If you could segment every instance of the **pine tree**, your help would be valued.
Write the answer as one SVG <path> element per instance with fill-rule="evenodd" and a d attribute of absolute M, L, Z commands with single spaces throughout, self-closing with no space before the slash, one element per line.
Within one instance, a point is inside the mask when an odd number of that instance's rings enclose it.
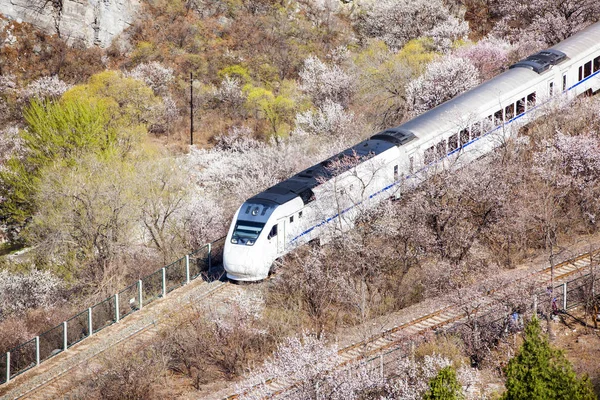
<path fill-rule="evenodd" d="M 457 379 L 456 372 L 452 366 L 447 366 L 439 371 L 437 375 L 429 381 L 429 389 L 423 396 L 423 400 L 459 400 L 463 398 L 461 387 Z"/>
<path fill-rule="evenodd" d="M 503 400 L 583 400 L 592 400 L 597 398 L 593 391 L 590 381 L 586 376 L 580 379 L 576 375 L 572 366 L 561 350 L 553 348 L 542 334 L 538 319 L 533 318 L 526 328 L 524 341 L 517 355 L 510 360 L 505 370 L 507 378 L 505 386 L 507 390 L 502 397 Z"/>

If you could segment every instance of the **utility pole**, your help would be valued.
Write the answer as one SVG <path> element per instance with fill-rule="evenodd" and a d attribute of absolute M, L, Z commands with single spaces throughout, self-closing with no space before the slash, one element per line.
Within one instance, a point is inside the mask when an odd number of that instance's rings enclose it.
<path fill-rule="evenodd" d="M 190 145 L 193 145 L 193 134 L 194 128 L 193 123 L 194 119 L 193 108 L 193 74 L 194 73 L 190 72 Z"/>

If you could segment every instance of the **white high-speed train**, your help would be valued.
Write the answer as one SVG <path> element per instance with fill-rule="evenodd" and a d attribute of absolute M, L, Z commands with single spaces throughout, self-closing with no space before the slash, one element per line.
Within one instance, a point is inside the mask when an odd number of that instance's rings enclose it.
<path fill-rule="evenodd" d="M 403 187 L 417 184 L 426 169 L 442 163 L 460 164 L 475 159 L 497 147 L 520 126 L 544 114 L 547 105 L 559 99 L 569 99 L 587 92 L 595 92 L 600 89 L 600 23 L 596 23 L 549 49 L 539 52 L 513 65 L 505 72 L 467 92 L 397 127 L 385 130 L 358 144 L 273 186 L 247 200 L 237 211 L 227 235 L 224 250 L 224 267 L 229 279 L 237 281 L 256 281 L 266 278 L 274 261 L 298 246 L 318 238 L 322 240 L 352 227 L 355 219 L 361 211 L 401 192 Z"/>

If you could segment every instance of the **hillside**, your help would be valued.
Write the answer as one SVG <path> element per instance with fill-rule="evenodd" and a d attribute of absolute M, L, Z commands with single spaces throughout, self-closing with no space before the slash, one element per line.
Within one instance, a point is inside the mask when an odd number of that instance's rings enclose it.
<path fill-rule="evenodd" d="M 0 216 L 2 242 L 0 265 L 0 354 L 50 328 L 194 249 L 224 235 L 237 208 L 247 198 L 381 130 L 399 124 L 495 76 L 525 56 L 563 40 L 598 19 L 600 5 L 581 0 L 560 7 L 552 3 L 453 1 L 223 0 L 63 1 L 0 1 L 0 178 Z M 519 136 L 482 161 L 454 172 L 442 170 L 416 189 L 364 216 L 344 240 L 333 240 L 327 245 L 301 248 L 282 259 L 278 275 L 258 288 L 261 307 L 237 320 L 191 317 L 160 347 L 167 362 L 156 374 L 174 377 L 195 388 L 221 379 L 238 380 L 253 366 L 259 365 L 281 345 L 305 332 L 311 337 L 334 337 L 338 332 L 511 269 L 533 255 L 551 258 L 568 248 L 574 237 L 595 237 L 600 203 L 599 99 L 587 96 L 559 106 L 545 118 L 522 129 Z M 505 379 L 489 336 L 484 350 L 465 337 L 455 337 L 462 359 L 480 359 L 480 367 L 496 371 L 499 382 Z M 222 352 L 197 351 L 188 360 L 179 352 L 190 337 L 208 349 L 226 342 Z M 117 392 L 131 389 L 124 380 L 116 380 Z M 103 397 L 95 386 L 89 396 Z"/>

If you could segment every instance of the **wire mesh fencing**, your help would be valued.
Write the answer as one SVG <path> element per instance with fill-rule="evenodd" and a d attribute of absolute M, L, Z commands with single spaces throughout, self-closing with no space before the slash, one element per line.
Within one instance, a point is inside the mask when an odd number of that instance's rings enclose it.
<path fill-rule="evenodd" d="M 78 314 L 67 321 L 67 347 L 70 347 L 84 339 L 89 336 L 89 311 L 87 310 Z"/>
<path fill-rule="evenodd" d="M 36 341 L 37 340 L 33 339 L 27 342 L 26 342 L 11 350 L 10 355 L 10 379 L 32 368 L 36 365 Z"/>
<path fill-rule="evenodd" d="M 162 296 L 163 290 L 162 284 L 163 282 L 163 274 L 162 269 L 160 269 L 142 279 L 142 305 L 145 306 L 149 304 L 158 298 Z"/>
<path fill-rule="evenodd" d="M 174 290 L 183 285 L 187 283 L 186 262 L 186 257 L 180 259 L 165 267 L 165 276 L 166 294 Z"/>
<path fill-rule="evenodd" d="M 111 325 L 116 322 L 116 317 L 115 296 L 111 296 L 103 301 L 95 305 L 91 308 L 92 312 L 92 332 L 96 332 L 106 327 Z"/>
<path fill-rule="evenodd" d="M 118 293 L 119 305 L 119 319 L 121 319 L 132 313 L 140 309 L 138 283 L 136 282 Z"/>
<path fill-rule="evenodd" d="M 222 256 L 224 241 L 224 237 L 202 247 L 190 254 L 150 274 L 113 295 L 72 317 L 61 324 L 41 334 L 37 337 L 14 348 L 8 352 L 0 355 L 0 384 L 4 384 L 15 376 L 58 354 L 89 336 L 115 323 L 146 305 L 203 274 L 207 274 L 212 266 L 222 263 Z"/>
<path fill-rule="evenodd" d="M 43 333 L 39 336 L 40 356 L 40 361 L 42 362 L 49 358 L 50 358 L 65 350 L 64 349 L 64 326 L 65 325 L 61 324 Z"/>
<path fill-rule="evenodd" d="M 190 279 L 194 279 L 204 273 L 205 275 L 208 271 L 211 265 L 211 259 L 212 246 L 207 245 L 190 254 L 189 257 Z"/>
<path fill-rule="evenodd" d="M 0 355 L 0 384 L 3 384 L 7 382 L 7 354 L 4 354 Z"/>

